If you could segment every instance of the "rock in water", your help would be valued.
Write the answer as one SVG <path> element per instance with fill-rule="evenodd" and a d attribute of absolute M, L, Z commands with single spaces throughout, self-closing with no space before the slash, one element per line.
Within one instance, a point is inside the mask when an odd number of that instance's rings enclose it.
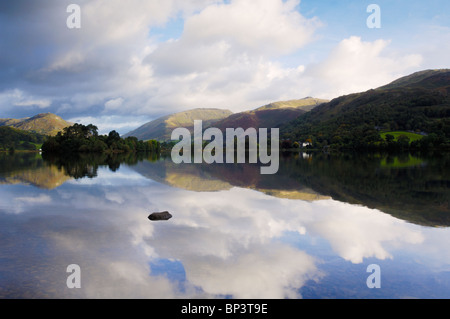
<path fill-rule="evenodd" d="M 163 212 L 157 212 L 150 214 L 148 218 L 153 221 L 168 220 L 171 218 L 172 218 L 172 216 L 169 212 L 165 211 Z"/>

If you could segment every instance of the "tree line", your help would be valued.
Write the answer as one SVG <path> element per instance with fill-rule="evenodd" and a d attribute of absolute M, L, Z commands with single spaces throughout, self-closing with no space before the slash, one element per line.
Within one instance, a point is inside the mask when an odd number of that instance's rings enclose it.
<path fill-rule="evenodd" d="M 77 123 L 73 125 L 65 128 L 55 136 L 48 137 L 42 146 L 42 151 L 46 153 L 116 153 L 143 152 L 160 153 L 161 147 L 159 142 L 154 140 L 146 141 L 139 140 L 135 137 L 121 138 L 120 134 L 114 130 L 105 135 L 99 135 L 97 126 L 91 124 L 85 125 Z"/>

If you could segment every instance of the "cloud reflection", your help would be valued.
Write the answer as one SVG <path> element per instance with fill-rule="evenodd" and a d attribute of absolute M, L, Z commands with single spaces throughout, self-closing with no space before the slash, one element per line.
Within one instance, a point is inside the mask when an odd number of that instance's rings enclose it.
<path fill-rule="evenodd" d="M 281 240 L 286 233 L 294 233 L 299 243 L 318 238 L 325 240 L 337 256 L 352 263 L 362 263 L 365 258 L 391 259 L 395 250 L 425 243 L 425 237 L 420 228 L 376 210 L 329 200 L 313 202 L 272 197 L 257 191 L 235 187 L 228 190 L 212 192 L 193 192 L 154 183 L 146 183 L 133 174 L 133 180 L 138 180 L 135 186 L 118 182 L 118 178 L 127 179 L 127 168 L 123 167 L 123 174 L 115 175 L 114 183 L 106 182 L 109 172 L 105 169 L 98 170 L 99 178 L 86 183 L 67 183 L 56 190 L 41 190 L 32 196 L 10 190 L 10 195 L 22 203 L 21 220 L 26 224 L 28 233 L 14 244 L 12 239 L 8 241 L 8 245 L 18 245 L 13 259 L 19 264 L 38 253 L 19 249 L 29 235 L 45 245 L 53 266 L 47 269 L 42 266 L 36 276 L 51 279 L 47 293 L 52 297 L 66 297 L 105 298 L 182 298 L 230 296 L 236 298 L 301 298 L 300 290 L 309 279 L 318 280 L 326 275 L 320 268 L 321 258 L 291 242 Z M 151 265 L 159 260 L 173 260 L 181 264 L 185 272 L 185 281 L 180 283 L 163 273 L 155 273 Z M 68 291 L 65 287 L 65 266 L 78 263 L 82 269 L 83 282 L 81 291 Z M 174 217 L 168 222 L 151 222 L 146 218 L 151 212 L 169 210 Z M 11 220 L 19 215 L 8 215 Z M 59 275 L 55 276 L 55 269 L 59 269 Z M 1 214 L 2 221 L 7 215 Z M 49 204 L 52 214 L 48 214 Z M 95 188 L 90 184 L 95 181 Z"/>

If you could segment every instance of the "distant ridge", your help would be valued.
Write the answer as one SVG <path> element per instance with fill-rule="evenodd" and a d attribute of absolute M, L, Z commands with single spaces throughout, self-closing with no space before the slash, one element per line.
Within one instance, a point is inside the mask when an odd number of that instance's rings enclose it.
<path fill-rule="evenodd" d="M 131 136 L 137 137 L 138 139 L 145 140 L 149 140 L 154 139 L 160 141 L 167 141 L 171 139 L 171 133 L 175 128 L 182 127 L 189 129 L 193 133 L 194 120 L 202 120 L 204 126 L 207 126 L 229 116 L 233 113 L 228 110 L 209 108 L 198 108 L 165 116 L 149 122 L 134 130 L 124 135 L 125 138 Z"/>
<path fill-rule="evenodd" d="M 7 126 L 26 131 L 38 133 L 38 134 L 54 136 L 60 131 L 61 131 L 66 127 L 73 125 L 73 123 L 65 121 L 60 117 L 54 114 L 50 113 L 42 113 L 32 117 L 20 119 L 0 119 L 0 126 Z"/>
<path fill-rule="evenodd" d="M 307 112 L 311 110 L 317 106 L 324 103 L 329 102 L 329 100 L 321 99 L 310 97 L 305 97 L 307 98 L 275 102 L 269 104 L 256 109 L 257 110 L 280 109 L 289 108 L 293 108 L 302 110 Z"/>
<path fill-rule="evenodd" d="M 227 128 L 239 128 L 247 129 L 251 127 L 258 129 L 259 128 L 276 128 L 297 118 L 297 117 L 310 111 L 321 104 L 328 102 L 327 100 L 308 97 L 303 99 L 274 102 L 258 108 L 254 110 L 237 113 L 215 123 L 213 125 L 223 131 Z"/>

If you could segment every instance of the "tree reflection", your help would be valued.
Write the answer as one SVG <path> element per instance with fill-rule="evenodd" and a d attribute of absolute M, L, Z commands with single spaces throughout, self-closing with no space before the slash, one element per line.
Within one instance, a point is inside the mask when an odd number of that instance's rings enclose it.
<path fill-rule="evenodd" d="M 153 162 L 159 158 L 156 154 L 136 153 L 101 154 L 87 153 L 79 153 L 67 155 L 61 154 L 62 155 L 49 154 L 43 153 L 42 157 L 47 165 L 53 165 L 57 167 L 67 175 L 75 179 L 88 178 L 93 178 L 97 177 L 97 172 L 99 167 L 108 167 L 112 172 L 116 172 L 120 167 L 122 163 L 130 166 L 135 165 L 140 161 L 147 160 Z"/>

